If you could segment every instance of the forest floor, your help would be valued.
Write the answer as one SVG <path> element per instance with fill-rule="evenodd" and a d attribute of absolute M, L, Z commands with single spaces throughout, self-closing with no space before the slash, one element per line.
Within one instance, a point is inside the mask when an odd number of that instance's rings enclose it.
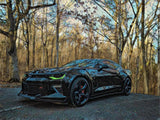
<path fill-rule="evenodd" d="M 81 107 L 72 107 L 67 105 L 61 104 L 56 104 L 44 102 L 39 102 L 27 100 L 25 100 L 22 98 L 17 96 L 17 95 L 21 88 L 20 87 L 16 88 L 4 88 L 0 87 L 0 120 L 160 120 L 160 97 L 156 96 L 140 94 L 132 94 L 128 96 L 116 95 L 112 96 L 108 96 L 92 100 L 91 100 L 85 105 Z"/>
<path fill-rule="evenodd" d="M 1 82 L 0 80 L 0 88 L 16 88 L 21 86 L 21 82 L 14 82 L 16 83 L 13 82 L 11 83 L 7 81 L 6 81 Z"/>

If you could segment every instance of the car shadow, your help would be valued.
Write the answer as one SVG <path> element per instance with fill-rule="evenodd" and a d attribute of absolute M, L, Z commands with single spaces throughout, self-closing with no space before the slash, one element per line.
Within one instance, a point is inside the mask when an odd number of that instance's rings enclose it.
<path fill-rule="evenodd" d="M 46 109 L 44 108 L 48 109 L 50 108 L 63 109 L 76 108 L 66 103 L 62 103 L 56 102 L 58 103 L 52 102 L 38 101 L 36 101 L 28 99 L 22 99 L 18 102 L 20 102 L 24 105 L 30 106 L 42 109 Z M 116 94 L 112 95 L 106 95 L 102 97 L 98 97 L 93 99 L 90 99 L 84 106 L 93 104 L 94 106 L 94 103 L 100 102 L 105 100 L 107 100 L 105 99 L 110 100 L 114 98 L 122 96 L 122 94 Z"/>
<path fill-rule="evenodd" d="M 118 97 L 123 96 L 121 93 L 117 93 L 119 94 L 107 95 L 101 97 L 97 97 L 89 100 L 87 104 L 89 103 L 90 104 L 96 102 L 98 102 L 103 101 L 107 99 L 108 100 Z"/>
<path fill-rule="evenodd" d="M 57 103 L 53 102 L 55 103 L 52 102 L 38 101 L 27 99 L 20 99 L 19 101 L 22 105 L 26 106 L 30 106 L 38 108 L 44 108 L 42 109 L 47 108 L 55 108 L 62 109 L 66 108 L 70 108 L 72 107 L 67 104 L 68 103 L 63 103 L 55 102 Z"/>

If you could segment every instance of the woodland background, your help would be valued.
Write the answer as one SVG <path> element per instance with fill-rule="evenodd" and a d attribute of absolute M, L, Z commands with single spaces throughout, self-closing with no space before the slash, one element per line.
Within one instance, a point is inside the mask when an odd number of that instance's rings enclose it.
<path fill-rule="evenodd" d="M 132 70 L 132 92 L 137 93 L 141 93 L 159 95 L 160 87 L 160 9 L 159 0 L 0 0 L 0 82 L 19 82 L 26 71 L 49 67 L 57 67 L 73 60 L 89 58 L 103 58 L 112 60 L 120 64 L 123 68 Z"/>

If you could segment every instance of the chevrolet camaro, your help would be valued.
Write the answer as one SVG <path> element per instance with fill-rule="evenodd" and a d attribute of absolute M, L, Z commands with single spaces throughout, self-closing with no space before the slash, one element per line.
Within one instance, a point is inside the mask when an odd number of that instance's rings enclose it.
<path fill-rule="evenodd" d="M 131 88 L 131 81 L 130 74 L 131 74 L 130 70 L 126 70 L 124 69 L 118 64 L 110 60 L 102 59 L 83 59 L 81 60 L 77 60 L 70 62 L 66 64 L 61 67 L 55 68 L 47 68 L 36 70 L 30 72 L 26 72 L 22 80 L 22 88 L 19 94 L 18 95 L 22 97 L 28 98 L 32 100 L 41 101 L 57 102 L 61 102 L 68 103 L 74 106 L 81 106 L 83 105 L 90 99 L 107 95 L 120 93 L 126 96 L 130 94 Z"/>

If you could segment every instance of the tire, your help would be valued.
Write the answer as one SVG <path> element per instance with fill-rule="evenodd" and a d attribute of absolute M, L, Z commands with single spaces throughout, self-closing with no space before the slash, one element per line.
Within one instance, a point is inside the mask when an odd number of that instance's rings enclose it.
<path fill-rule="evenodd" d="M 73 83 L 71 87 L 70 96 L 70 102 L 72 106 L 76 106 L 79 107 L 85 105 L 89 99 L 90 91 L 90 87 L 88 82 L 85 78 L 81 77 L 80 77 L 76 79 Z"/>
<path fill-rule="evenodd" d="M 126 96 L 130 95 L 131 89 L 131 82 L 130 78 L 126 78 L 125 82 L 124 80 L 123 90 L 123 94 Z"/>

